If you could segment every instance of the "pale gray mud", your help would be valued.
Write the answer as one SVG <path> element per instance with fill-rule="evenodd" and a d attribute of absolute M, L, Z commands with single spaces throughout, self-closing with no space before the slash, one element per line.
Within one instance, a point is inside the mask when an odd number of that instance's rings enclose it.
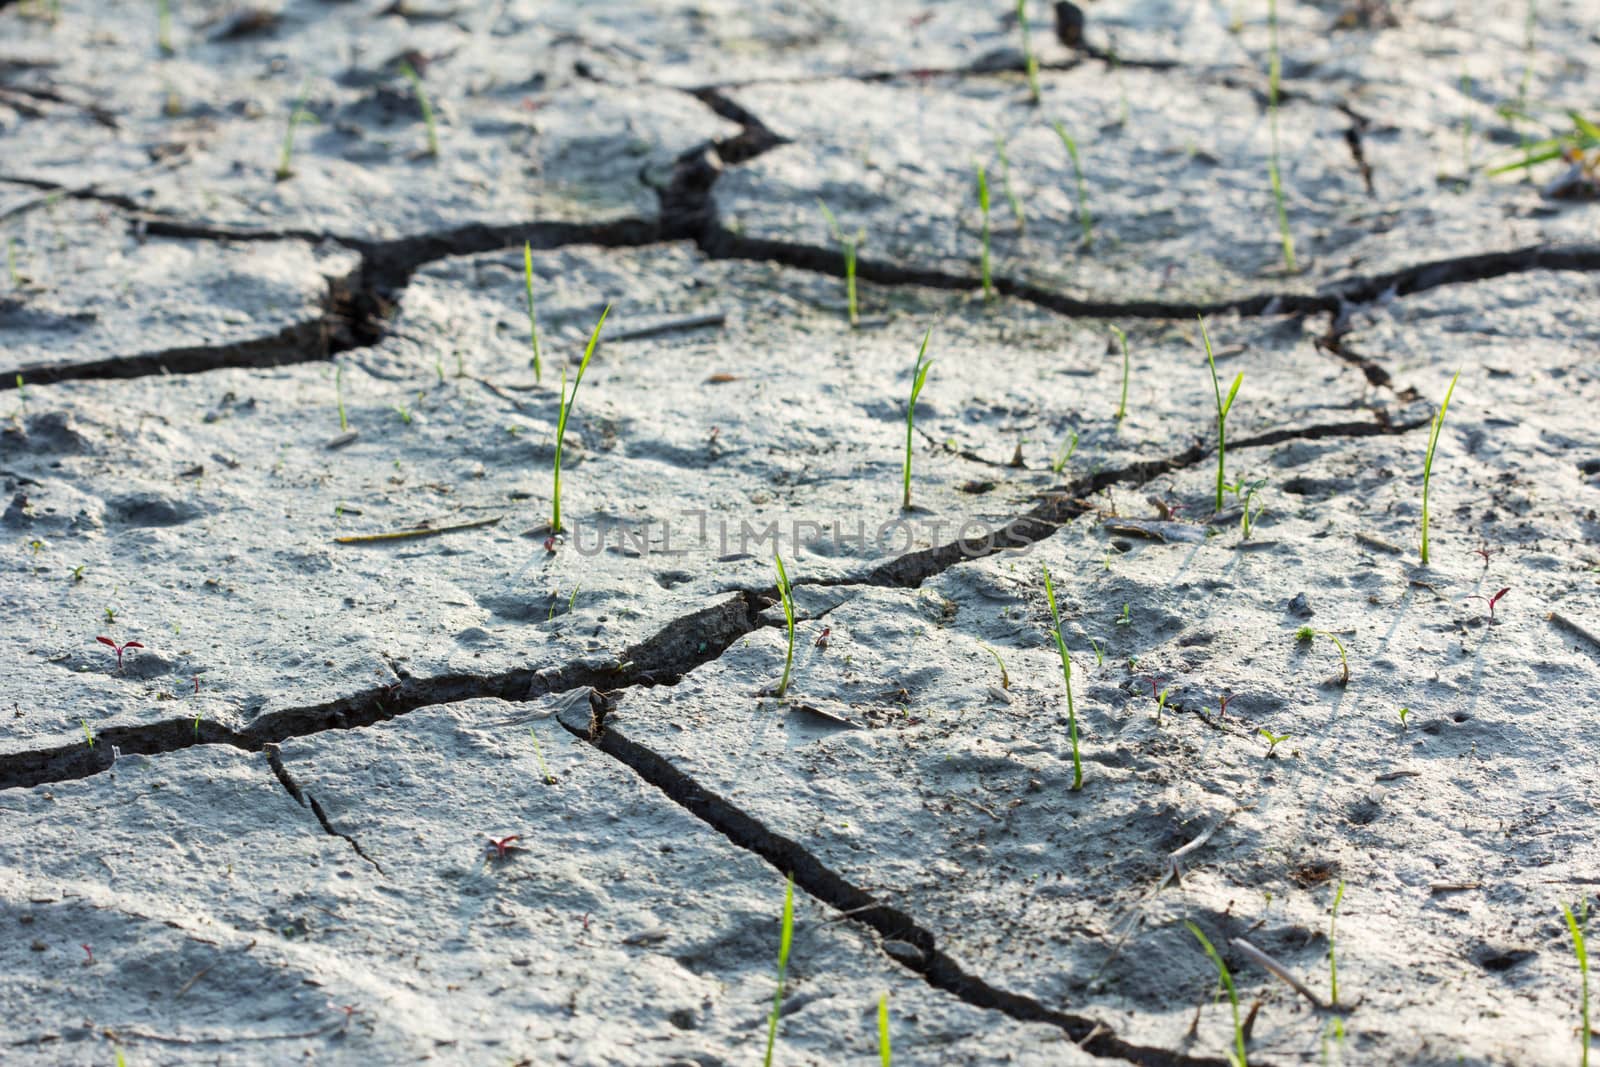
<path fill-rule="evenodd" d="M 1592 4 L 1384 2 L 1186 4 L 1127 0 L 1025 5 L 1038 94 L 1013 3 L 700 2 L 0 0 L 0 999 L 0 1064 L 754 1064 L 837 1064 L 878 1058 L 882 1012 L 898 1064 L 1577 1064 L 1591 1045 L 1575 937 L 1600 901 L 1600 432 L 1600 143 L 1568 114 L 1600 119 L 1600 26 Z M 1492 174 L 1570 134 L 1583 157 Z M 784 901 L 793 878 L 792 946 L 780 981 Z M 933 366 L 906 420 L 923 341 Z"/>

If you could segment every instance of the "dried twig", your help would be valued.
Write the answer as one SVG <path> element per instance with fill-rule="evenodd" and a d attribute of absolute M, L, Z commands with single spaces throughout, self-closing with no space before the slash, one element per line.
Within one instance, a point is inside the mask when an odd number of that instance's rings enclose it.
<path fill-rule="evenodd" d="M 412 529 L 374 534 L 334 538 L 336 544 L 356 544 L 428 537 L 446 533 L 492 525 L 501 521 L 502 516 L 496 516 L 492 518 L 451 525 L 434 527 L 421 527 Z"/>

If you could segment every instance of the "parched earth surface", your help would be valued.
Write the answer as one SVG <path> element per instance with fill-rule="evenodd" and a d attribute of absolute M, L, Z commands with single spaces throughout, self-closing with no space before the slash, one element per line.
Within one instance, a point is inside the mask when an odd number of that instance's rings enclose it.
<path fill-rule="evenodd" d="M 0 1062 L 8 1064 L 749 1064 L 762 1059 L 776 1001 L 776 1064 L 877 1063 L 882 1004 L 898 1064 L 992 1064 L 1577 1064 L 1583 1051 L 1581 971 L 1562 906 L 1585 921 L 1600 886 L 1600 317 L 1600 205 L 1552 194 L 1565 162 L 1491 176 L 1600 98 L 1600 26 L 1592 3 L 1281 2 L 1282 95 L 1273 123 L 1268 4 L 1093 0 L 1075 38 L 1046 3 L 1028 4 L 1037 101 L 1010 3 L 622 2 L 0 0 L 0 721 Z M 562 391 L 609 307 L 561 443 L 562 536 L 550 535 Z M 1269 175 L 1276 142 L 1296 265 L 1288 270 Z M 793 943 L 781 992 L 776 968 L 786 881 L 794 879 Z M 841 240 L 858 242 L 858 311 L 852 325 Z M 924 338 L 933 363 L 907 429 L 914 368 Z M 1436 426 L 1425 561 L 1423 459 Z M 1044 577 L 1050 575 L 1071 671 L 1065 678 Z M 792 630 L 780 599 L 775 550 L 794 586 Z M 1239 379 L 1220 457 L 1217 406 Z M 1201 936 L 1229 970 L 1235 1009 Z"/>

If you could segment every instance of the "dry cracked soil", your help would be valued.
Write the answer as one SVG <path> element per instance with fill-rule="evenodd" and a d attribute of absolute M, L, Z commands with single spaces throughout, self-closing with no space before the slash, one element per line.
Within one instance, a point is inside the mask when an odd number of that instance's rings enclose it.
<path fill-rule="evenodd" d="M 752 1064 L 825 1064 L 1583 1064 L 1594 1046 L 1581 934 L 1600 901 L 1600 204 L 1600 9 L 1586 0 L 1094 0 L 1073 4 L 804 0 L 0 0 L 0 1020 L 0 1064 Z"/>

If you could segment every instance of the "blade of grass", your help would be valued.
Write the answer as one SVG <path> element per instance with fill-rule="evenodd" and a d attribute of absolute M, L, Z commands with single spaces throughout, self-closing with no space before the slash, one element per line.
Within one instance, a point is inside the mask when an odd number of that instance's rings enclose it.
<path fill-rule="evenodd" d="M 787 881 L 781 924 L 780 944 L 777 965 L 777 986 L 770 1018 L 763 1067 L 771 1067 L 776 1035 L 781 1009 L 787 964 L 792 943 L 794 878 L 792 872 Z"/>
<path fill-rule="evenodd" d="M 1068 704 L 1068 717 L 1074 776 L 1072 790 L 1076 791 L 1082 788 L 1083 776 L 1079 750 L 1078 730 L 1071 685 L 1071 660 L 1061 632 L 1061 623 L 1050 574 L 1047 567 L 1042 567 L 1043 579 L 1053 623 L 1052 633 L 1062 664 Z"/>
<path fill-rule="evenodd" d="M 1041 91 L 1038 76 L 1038 60 L 1031 46 L 1031 34 L 1026 12 L 1026 0 L 1016 0 L 1016 14 L 1021 34 L 1026 74 L 1030 96 L 1030 102 L 1037 107 L 1041 101 Z"/>
<path fill-rule="evenodd" d="M 1461 371 L 1459 368 L 1452 379 L 1444 400 L 1434 418 L 1425 455 L 1421 509 L 1420 554 L 1422 564 L 1426 566 L 1429 562 L 1429 541 L 1431 472 L 1437 443 L 1444 419 Z"/>
<path fill-rule="evenodd" d="M 1235 1051 L 1230 1054 L 1230 1060 L 1238 1067 L 1247 1067 L 1245 1040 L 1240 1015 L 1239 1000 L 1236 988 L 1227 966 L 1211 943 L 1194 922 L 1186 920 L 1185 924 L 1214 964 L 1229 998 L 1232 1010 L 1235 1041 Z"/>
<path fill-rule="evenodd" d="M 434 112 L 420 76 L 410 63 L 404 61 L 399 69 L 410 84 L 417 100 L 425 123 L 428 147 L 427 155 L 434 158 L 439 157 L 439 147 Z"/>
<path fill-rule="evenodd" d="M 1225 471 L 1226 418 L 1242 384 L 1243 376 L 1242 372 L 1236 375 L 1225 402 L 1222 396 L 1216 370 L 1213 351 L 1202 315 L 1198 319 L 1213 383 L 1216 402 L 1218 434 L 1218 461 L 1215 494 L 1215 511 L 1222 511 L 1226 486 Z"/>
<path fill-rule="evenodd" d="M 1079 151 L 1075 141 L 1060 121 L 1053 122 L 1055 131 L 1068 152 L 1074 170 L 1077 192 L 1077 213 L 1085 247 L 1092 247 L 1093 242 L 1092 229 L 1092 221 L 1087 200 L 1086 184 Z"/>
<path fill-rule="evenodd" d="M 532 741 L 537 761 L 541 771 L 542 778 L 546 784 L 555 784 L 556 780 L 549 770 L 542 753 L 542 748 L 535 731 L 530 725 L 530 737 Z"/>
<path fill-rule="evenodd" d="M 1336 924 L 1338 912 L 1345 890 L 1345 882 L 1340 880 L 1332 904 L 1330 912 L 1328 942 L 1328 955 L 1330 975 L 1330 1004 L 1334 1007 L 1339 1007 L 1339 993 L 1336 954 Z"/>
<path fill-rule="evenodd" d="M 795 617 L 791 583 L 787 576 L 781 557 L 775 549 L 774 560 L 778 588 L 787 625 L 787 651 L 782 679 L 773 694 L 780 699 L 786 694 L 790 679 L 795 643 Z"/>
<path fill-rule="evenodd" d="M 880 1067 L 892 1067 L 892 1056 L 890 1026 L 890 1019 L 887 993 L 882 993 L 879 1000 L 877 1015 L 877 1024 L 879 1043 Z"/>
<path fill-rule="evenodd" d="M 1281 74 L 1281 60 L 1278 41 L 1277 0 L 1269 0 L 1269 120 L 1271 140 L 1269 175 L 1275 203 L 1286 270 L 1290 273 L 1297 273 L 1293 238 L 1289 227 L 1279 163 L 1279 89 Z"/>
<path fill-rule="evenodd" d="M 1127 415 L 1127 399 L 1130 371 L 1130 360 L 1127 339 L 1124 331 L 1114 325 L 1107 326 L 1119 341 L 1123 358 L 1123 370 L 1120 401 L 1118 410 L 1115 417 L 1119 424 Z"/>
<path fill-rule="evenodd" d="M 1016 220 L 1019 234 L 1024 233 L 1026 229 L 1026 219 L 1023 206 L 1014 189 L 1011 177 L 1011 168 L 1004 137 L 996 134 L 996 147 L 998 159 L 1001 166 L 1002 189 Z"/>
<path fill-rule="evenodd" d="M 590 362 L 611 306 L 607 303 L 588 342 L 574 382 L 570 399 L 567 395 L 565 366 L 562 371 L 562 398 L 556 433 L 553 467 L 552 517 L 550 527 L 551 534 L 559 534 L 563 530 L 560 515 L 561 479 L 561 465 L 565 431 L 584 375 Z"/>
<path fill-rule="evenodd" d="M 911 509 L 911 482 L 914 424 L 916 404 L 934 359 L 925 359 L 928 344 L 931 337 L 931 327 L 926 332 L 912 371 L 912 384 L 907 408 L 905 452 L 903 470 L 903 495 L 902 510 Z"/>
<path fill-rule="evenodd" d="M 990 230 L 990 196 L 985 167 L 981 161 L 975 161 L 976 183 L 977 195 L 981 218 L 981 244 L 980 267 L 982 290 L 985 300 L 993 299 L 994 293 L 991 276 Z"/>
<path fill-rule="evenodd" d="M 530 326 L 530 335 L 532 355 L 531 365 L 535 375 L 536 383 L 542 384 L 542 364 L 534 289 L 531 243 L 525 241 L 524 250 L 524 259 L 527 309 Z"/>
<path fill-rule="evenodd" d="M 817 203 L 823 214 L 831 234 L 840 245 L 845 267 L 847 303 L 849 323 L 855 328 L 859 323 L 856 277 L 856 269 L 858 246 L 865 236 L 865 229 L 859 229 L 854 236 L 847 236 L 840 227 L 835 216 L 819 196 Z"/>
<path fill-rule="evenodd" d="M 283 181 L 293 176 L 292 162 L 295 132 L 298 125 L 305 121 L 314 121 L 315 117 L 305 107 L 309 90 L 309 78 L 303 80 L 296 103 L 289 117 L 285 136 L 281 147 L 279 163 L 274 175 L 277 181 Z"/>
<path fill-rule="evenodd" d="M 1585 1067 L 1589 1066 L 1589 1049 L 1592 1030 L 1590 1018 L 1589 983 L 1589 965 L 1583 928 L 1587 919 L 1587 901 L 1583 907 L 1584 923 L 1580 922 L 1565 903 L 1561 905 L 1564 918 L 1572 940 L 1581 976 L 1581 1025 L 1580 1038 L 1582 1051 L 1580 1065 Z"/>

